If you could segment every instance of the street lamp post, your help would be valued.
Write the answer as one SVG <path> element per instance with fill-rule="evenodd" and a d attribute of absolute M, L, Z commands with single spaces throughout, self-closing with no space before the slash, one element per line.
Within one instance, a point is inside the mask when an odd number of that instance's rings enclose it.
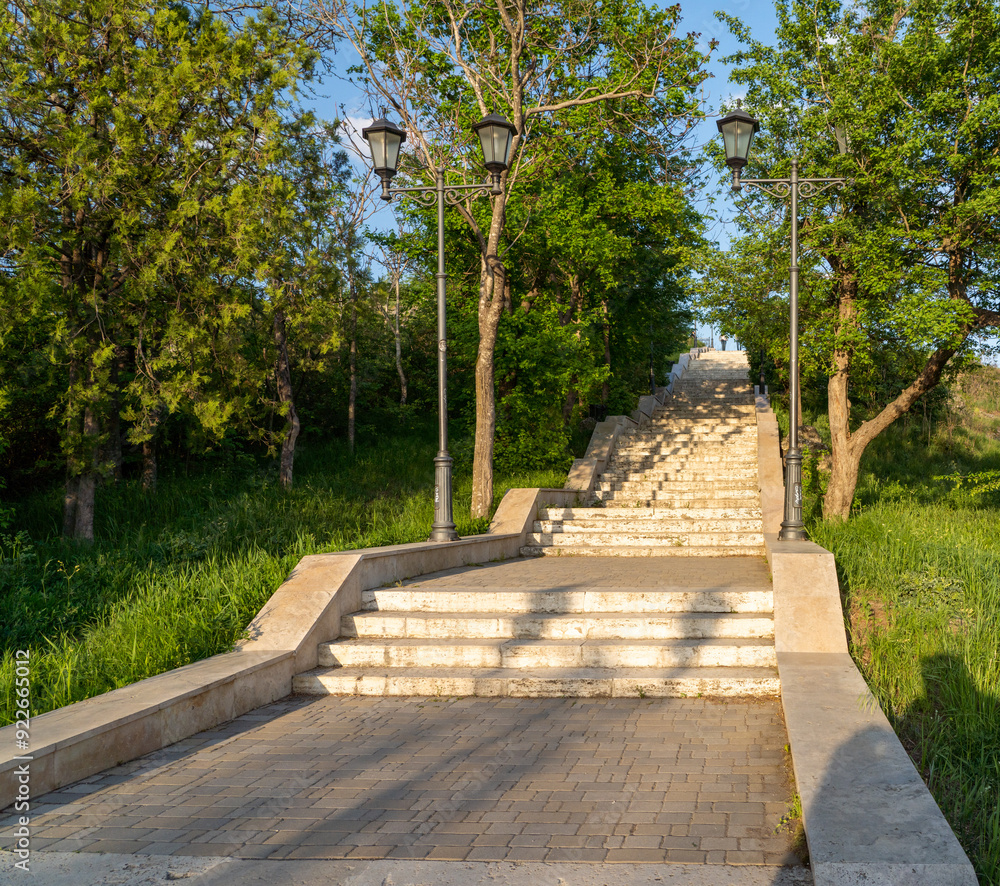
<path fill-rule="evenodd" d="M 841 178 L 799 178 L 797 157 L 791 160 L 791 176 L 786 179 L 741 179 L 741 172 L 747 161 L 754 136 L 760 129 L 759 122 L 739 107 L 716 123 L 723 137 L 727 164 L 733 171 L 732 189 L 738 191 L 746 184 L 772 196 L 790 199 L 791 240 L 790 255 L 790 423 L 789 444 L 785 460 L 786 470 L 784 517 L 778 536 L 780 540 L 807 540 L 802 517 L 802 455 L 799 443 L 799 427 L 801 420 L 799 412 L 798 311 L 798 200 L 809 198 L 829 189 L 842 186 L 850 180 Z"/>
<path fill-rule="evenodd" d="M 471 192 L 486 193 L 496 196 L 502 194 L 501 175 L 507 169 L 515 126 L 500 115 L 490 114 L 472 127 L 480 139 L 486 169 L 490 174 L 489 182 L 472 185 L 446 185 L 443 169 L 437 171 L 435 185 L 431 187 L 391 188 L 391 182 L 398 169 L 400 148 L 406 137 L 403 130 L 383 117 L 362 130 L 362 135 L 369 143 L 375 173 L 380 176 L 382 185 L 381 199 L 388 201 L 405 194 L 411 195 L 426 207 L 437 205 L 438 239 L 437 296 L 439 428 L 439 449 L 435 459 L 435 517 L 429 541 L 440 542 L 457 540 L 452 507 L 452 460 L 448 453 L 447 399 L 446 275 L 445 270 L 444 205 L 455 205 Z"/>

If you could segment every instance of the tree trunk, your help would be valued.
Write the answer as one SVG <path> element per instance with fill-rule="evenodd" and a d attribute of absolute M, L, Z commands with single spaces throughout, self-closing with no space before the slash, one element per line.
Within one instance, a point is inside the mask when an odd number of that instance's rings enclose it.
<path fill-rule="evenodd" d="M 605 379 L 602 385 L 602 405 L 606 407 L 610 398 L 610 385 L 609 381 L 611 364 L 610 321 L 609 301 L 606 296 L 602 301 L 603 327 L 602 331 L 604 350 L 604 363 L 608 370 L 609 377 Z"/>
<path fill-rule="evenodd" d="M 83 444 L 87 457 L 84 469 L 78 477 L 73 535 L 74 540 L 90 543 L 94 538 L 94 519 L 96 482 L 98 471 L 100 447 L 99 442 L 100 426 L 94 409 L 89 406 L 84 410 L 83 423 Z"/>
<path fill-rule="evenodd" d="M 845 520 L 849 517 L 858 478 L 860 461 L 868 445 L 916 402 L 919 397 L 931 389 L 939 382 L 942 371 L 955 352 L 955 348 L 940 348 L 929 357 L 921 374 L 875 417 L 862 423 L 853 433 L 850 428 L 849 382 L 851 355 L 847 347 L 834 349 L 834 371 L 828 383 L 828 408 L 832 440 L 832 473 L 823 505 L 824 518 Z M 850 340 L 849 329 L 855 321 L 858 287 L 856 276 L 834 259 L 831 263 L 840 275 L 839 313 L 836 333 L 838 339 Z"/>
<path fill-rule="evenodd" d="M 67 475 L 64 496 L 63 534 L 64 538 L 72 538 L 75 529 L 78 497 L 79 499 L 79 475 Z"/>
<path fill-rule="evenodd" d="M 77 395 L 76 386 L 80 372 L 78 362 L 74 360 L 69 364 L 68 377 L 69 392 L 67 407 L 67 428 L 66 432 L 67 450 L 67 465 L 64 501 L 63 527 L 62 532 L 64 538 L 72 538 L 75 529 L 77 503 L 79 495 L 79 479 L 80 467 L 73 442 L 82 435 L 82 416 L 75 401 Z"/>
<path fill-rule="evenodd" d="M 349 362 L 350 382 L 348 412 L 348 433 L 349 451 L 353 453 L 355 445 L 355 433 L 357 382 L 357 296 L 353 272 L 350 277 L 351 319 L 351 333 L 349 351 Z"/>
<path fill-rule="evenodd" d="M 850 365 L 849 354 L 843 350 L 834 350 L 834 372 L 828 381 L 828 410 L 832 441 L 831 475 L 823 504 L 824 517 L 835 519 L 846 519 L 849 515 L 859 474 L 860 455 L 852 444 L 850 428 L 850 402 L 848 396 L 849 370 Z M 841 300 L 841 319 L 845 317 L 845 300 Z"/>
<path fill-rule="evenodd" d="M 396 364 L 397 372 L 399 376 L 401 393 L 400 398 L 400 406 L 406 405 L 407 399 L 407 379 L 403 369 L 401 357 L 400 301 L 400 285 L 399 274 L 395 279 L 395 296 L 396 300 L 395 309 L 395 317 L 394 332 L 395 342 Z"/>
<path fill-rule="evenodd" d="M 151 494 L 155 492 L 157 484 L 158 475 L 157 452 L 157 443 L 155 436 L 142 442 L 142 464 L 141 487 L 144 493 Z"/>
<path fill-rule="evenodd" d="M 94 503 L 96 482 L 101 455 L 100 434 L 100 424 L 93 404 L 81 407 L 92 395 L 92 381 L 89 370 L 84 368 L 74 360 L 69 369 L 70 395 L 67 424 L 67 478 L 64 496 L 63 535 L 67 538 L 88 542 L 93 540 Z M 83 378 L 83 385 L 78 384 Z"/>
<path fill-rule="evenodd" d="M 119 412 L 120 407 L 118 393 L 116 389 L 111 399 L 110 411 L 107 417 L 108 423 L 107 441 L 102 449 L 101 462 L 105 479 L 110 478 L 115 484 L 122 479 L 122 453 L 120 419 Z"/>
<path fill-rule="evenodd" d="M 293 468 L 296 442 L 300 431 L 300 423 L 295 406 L 287 344 L 286 318 L 283 310 L 279 308 L 274 311 L 273 331 L 277 354 L 276 361 L 276 378 L 279 401 L 287 408 L 286 417 L 286 432 L 283 440 L 280 458 L 279 479 L 281 486 L 286 489 L 291 489 L 293 482 Z"/>
<path fill-rule="evenodd" d="M 122 447 L 120 414 L 121 408 L 121 396 L 120 377 L 128 371 L 127 350 L 122 347 L 115 347 L 116 357 L 112 364 L 110 377 L 111 387 L 108 411 L 105 417 L 106 423 L 106 439 L 100 457 L 100 470 L 102 479 L 118 483 L 122 477 Z"/>
<path fill-rule="evenodd" d="M 488 516 L 493 502 L 493 461 L 496 418 L 494 357 L 499 324 L 504 308 L 503 290 L 505 270 L 499 260 L 483 261 L 480 289 L 479 318 L 479 344 L 476 366 L 476 418 L 471 515 L 474 519 Z"/>

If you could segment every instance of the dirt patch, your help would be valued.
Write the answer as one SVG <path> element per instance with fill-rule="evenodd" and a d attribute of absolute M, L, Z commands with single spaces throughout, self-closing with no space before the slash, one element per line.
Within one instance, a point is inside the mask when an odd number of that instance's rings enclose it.
<path fill-rule="evenodd" d="M 859 599 L 855 597 L 850 603 L 848 610 L 849 636 L 851 645 L 856 654 L 860 653 L 860 660 L 863 667 L 870 665 L 871 653 L 869 640 L 874 633 L 886 633 L 891 625 L 890 611 L 883 601 L 876 599 Z"/>

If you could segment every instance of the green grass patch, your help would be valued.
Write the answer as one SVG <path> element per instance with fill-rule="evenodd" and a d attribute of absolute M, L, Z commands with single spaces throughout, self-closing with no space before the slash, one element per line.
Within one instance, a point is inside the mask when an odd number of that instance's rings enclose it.
<path fill-rule="evenodd" d="M 156 495 L 144 495 L 135 482 L 99 490 L 95 544 L 87 549 L 58 538 L 60 489 L 34 496 L 16 505 L 15 532 L 0 538 L 0 726 L 13 722 L 14 651 L 28 649 L 31 656 L 31 709 L 34 716 L 233 648 L 249 622 L 303 555 L 427 540 L 433 520 L 433 462 L 436 446 L 431 433 L 384 437 L 349 454 L 341 444 L 303 447 L 297 460 L 295 489 L 280 489 L 273 463 L 242 456 L 163 476 Z M 461 536 L 485 532 L 489 520 L 470 520 L 471 469 L 458 465 L 454 477 L 454 517 Z M 541 471 L 495 478 L 495 507 L 509 487 L 563 486 L 565 473 Z"/>
<path fill-rule="evenodd" d="M 1000 437 L 986 433 L 967 419 L 961 401 L 931 424 L 922 418 L 892 427 L 867 451 L 851 519 L 847 523 L 824 522 L 806 498 L 809 537 L 836 554 L 852 655 L 976 867 L 982 883 L 1000 886 L 1000 497 L 995 490 L 955 481 L 956 476 L 1000 470 Z"/>

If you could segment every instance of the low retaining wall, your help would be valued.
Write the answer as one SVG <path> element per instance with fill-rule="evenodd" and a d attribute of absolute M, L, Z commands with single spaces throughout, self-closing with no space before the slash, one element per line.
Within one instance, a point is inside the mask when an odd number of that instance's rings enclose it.
<path fill-rule="evenodd" d="M 505 495 L 487 533 L 446 543 L 427 542 L 304 557 L 251 622 L 248 640 L 236 649 L 33 718 L 30 724 L 30 748 L 18 755 L 14 725 L 0 729 L 0 810 L 17 800 L 25 765 L 29 769 L 27 785 L 33 798 L 110 767 L 141 756 L 289 695 L 293 676 L 316 666 L 317 644 L 338 637 L 341 615 L 361 609 L 361 592 L 425 573 L 518 556 L 541 506 L 573 506 L 580 494 L 566 489 L 512 489 Z"/>
<path fill-rule="evenodd" d="M 972 886 L 978 882 L 971 863 L 855 665 L 848 649 L 834 555 L 812 542 L 779 541 L 777 536 L 783 516 L 783 486 L 777 423 L 764 397 L 757 397 L 758 459 L 765 545 L 773 579 L 775 640 L 783 706 L 815 886 Z"/>

